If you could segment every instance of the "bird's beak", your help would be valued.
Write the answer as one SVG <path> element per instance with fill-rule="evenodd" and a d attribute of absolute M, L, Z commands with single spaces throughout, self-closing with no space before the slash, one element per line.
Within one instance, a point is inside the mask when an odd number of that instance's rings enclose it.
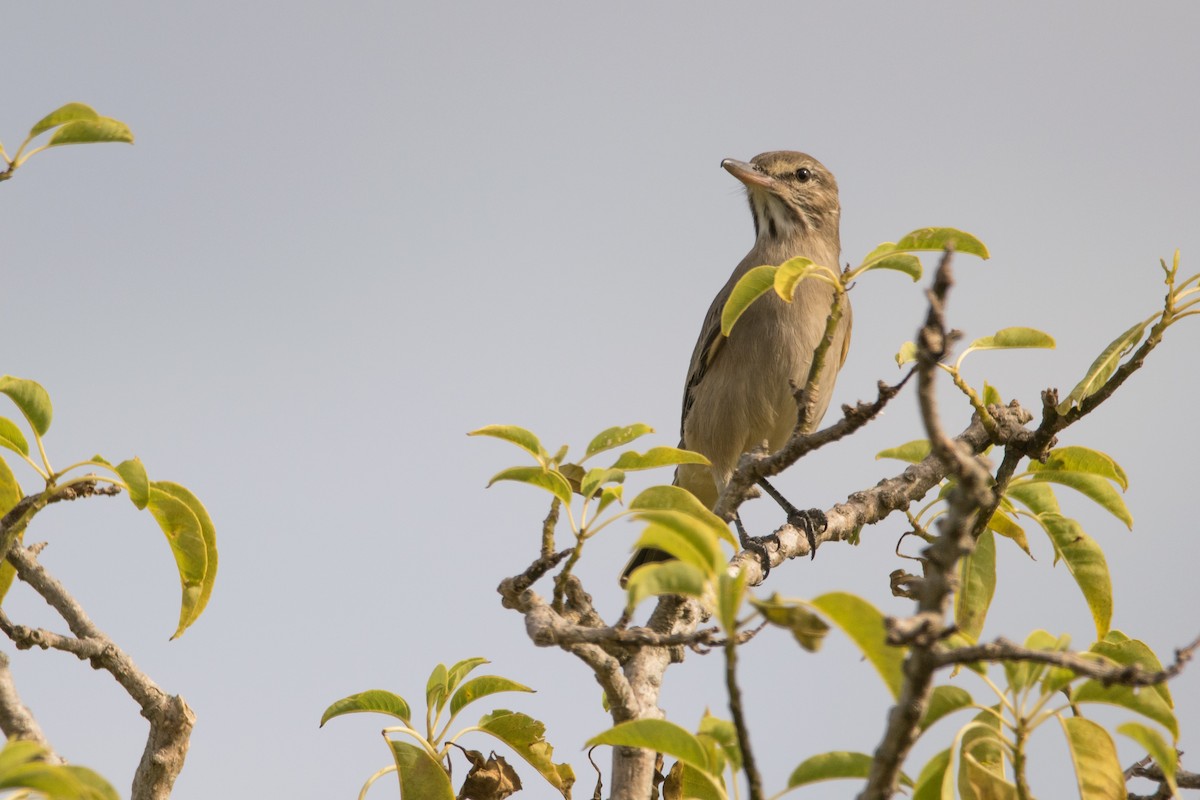
<path fill-rule="evenodd" d="M 720 166 L 748 187 L 758 186 L 773 192 L 777 191 L 777 183 L 774 178 L 758 170 L 751 164 L 733 159 L 724 159 Z"/>

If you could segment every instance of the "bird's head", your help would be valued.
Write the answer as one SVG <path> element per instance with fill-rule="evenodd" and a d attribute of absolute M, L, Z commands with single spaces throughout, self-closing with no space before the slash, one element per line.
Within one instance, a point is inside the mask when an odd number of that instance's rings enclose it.
<path fill-rule="evenodd" d="M 837 183 L 832 173 L 813 157 L 803 153 L 791 151 L 772 151 L 755 156 L 749 163 L 726 158 L 720 165 L 745 185 L 754 220 L 757 240 L 762 245 L 782 246 L 790 240 L 807 238 L 818 235 L 837 242 L 840 214 Z"/>

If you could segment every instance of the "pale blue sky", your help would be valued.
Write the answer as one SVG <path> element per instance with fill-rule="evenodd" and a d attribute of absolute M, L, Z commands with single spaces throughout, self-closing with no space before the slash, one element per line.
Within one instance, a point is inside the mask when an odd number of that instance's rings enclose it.
<path fill-rule="evenodd" d="M 493 587 L 534 557 L 545 498 L 522 486 L 482 487 L 518 450 L 463 434 L 488 422 L 519 423 L 579 450 L 601 428 L 640 420 L 658 428 L 652 444 L 674 444 L 684 371 L 705 307 L 752 241 L 752 224 L 738 185 L 717 164 L 771 149 L 802 149 L 822 159 L 842 184 L 844 261 L 922 225 L 951 225 L 974 232 L 992 248 L 991 262 L 960 259 L 949 320 L 973 338 L 1012 324 L 1039 327 L 1058 337 L 1058 351 L 973 356 L 966 374 L 1036 408 L 1042 387 L 1069 389 L 1106 342 L 1160 303 L 1159 259 L 1181 248 L 1186 273 L 1200 270 L 1200 54 L 1194 46 L 1200 8 L 1192 3 L 627 5 L 229 2 L 194 4 L 26 5 L 5 9 L 0 137 L 11 149 L 47 110 L 76 99 L 131 124 L 137 145 L 62 149 L 37 156 L 0 190 L 4 262 L 3 371 L 42 382 L 57 411 L 47 444 L 57 464 L 100 452 L 111 460 L 140 455 L 153 477 L 181 481 L 205 500 L 217 526 L 222 568 L 208 612 L 179 641 L 167 643 L 178 613 L 178 585 L 169 553 L 151 519 L 117 499 L 48 509 L 28 534 L 51 543 L 42 560 L 76 592 L 91 614 L 167 690 L 183 694 L 199 717 L 176 797 L 349 797 L 389 757 L 371 717 L 316 724 L 327 703 L 362 688 L 390 688 L 418 704 L 431 666 L 478 654 L 540 694 L 501 701 L 546 720 L 552 744 L 591 788 L 580 744 L 606 726 L 596 683 L 571 656 L 531 646 L 518 616 L 501 608 Z M 1115 626 L 1142 637 L 1165 658 L 1200 631 L 1194 526 L 1196 353 L 1200 324 L 1182 324 L 1111 404 L 1063 438 L 1109 452 L 1129 471 L 1135 531 L 1073 499 L 1067 508 L 1104 547 L 1115 576 Z M 797 652 L 784 634 L 764 634 L 744 653 L 749 713 L 768 786 L 778 788 L 803 757 L 827 749 L 873 750 L 882 729 L 886 694 L 869 667 L 837 636 L 817 658 Z M 13 653 L 17 684 L 59 751 L 104 773 L 125 793 L 144 741 L 144 721 L 110 679 L 59 653 Z M 987 634 L 1021 638 L 1038 625 L 1089 643 L 1091 619 L 1069 576 L 1031 530 L 1036 563 L 1001 545 L 1001 588 Z M 922 317 L 922 292 L 900 275 L 870 274 L 854 289 L 855 339 L 834 403 L 868 397 Z M 804 503 L 826 507 L 898 470 L 872 454 L 919 434 L 910 396 L 863 434 L 800 465 L 780 483 Z M 862 593 L 892 615 L 910 609 L 886 593 L 899 520 L 865 531 L 861 547 L 833 546 L 773 574 L 766 589 L 806 598 L 837 587 Z M 716 658 L 693 657 L 668 673 L 663 707 L 684 726 L 724 704 Z M 614 525 L 582 571 L 603 612 L 615 616 L 622 600 L 614 580 L 637 530 Z M 1192 669 L 1175 686 L 1188 751 L 1200 729 L 1200 677 Z M 24 590 L 5 601 L 18 623 L 53 624 Z M 1070 779 L 1042 768 L 1033 790 L 1064 797 Z M 1059 732 L 1046 729 L 1038 749 L 1048 764 L 1060 755 Z M 747 514 L 763 528 L 779 521 L 759 502 Z M 807 796 L 852 795 L 849 785 L 811 790 Z M 946 410 L 952 428 L 967 419 L 960 405 Z M 551 796 L 528 775 L 526 797 Z M 1121 741 L 1125 764 L 1142 755 Z"/>

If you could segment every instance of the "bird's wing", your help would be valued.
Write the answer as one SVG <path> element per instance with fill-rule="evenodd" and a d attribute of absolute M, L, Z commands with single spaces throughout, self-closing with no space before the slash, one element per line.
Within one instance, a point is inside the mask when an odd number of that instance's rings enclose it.
<path fill-rule="evenodd" d="M 715 359 L 722 350 L 727 338 L 721 331 L 721 315 L 728 292 L 723 290 L 714 300 L 706 316 L 689 365 L 682 405 L 681 420 L 681 442 L 685 448 L 686 443 L 683 431 L 684 423 L 695 400 L 695 393 Z"/>

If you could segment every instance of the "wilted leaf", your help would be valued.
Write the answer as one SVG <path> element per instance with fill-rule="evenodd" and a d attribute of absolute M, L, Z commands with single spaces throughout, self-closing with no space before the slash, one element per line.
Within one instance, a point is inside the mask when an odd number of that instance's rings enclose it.
<path fill-rule="evenodd" d="M 538 771 L 540 775 L 566 798 L 570 798 L 570 790 L 576 779 L 572 768 L 568 763 L 554 764 L 553 759 L 553 748 L 544 738 L 545 727 L 543 723 L 524 714 L 503 710 L 498 710 L 480 719 L 479 726 L 482 730 L 498 738 Z"/>
<path fill-rule="evenodd" d="M 322 727 L 329 720 L 349 713 L 370 712 L 381 713 L 401 720 L 408 723 L 412 715 L 408 703 L 401 697 L 386 690 L 367 690 L 346 697 L 330 705 L 322 715 L 320 723 Z"/>

